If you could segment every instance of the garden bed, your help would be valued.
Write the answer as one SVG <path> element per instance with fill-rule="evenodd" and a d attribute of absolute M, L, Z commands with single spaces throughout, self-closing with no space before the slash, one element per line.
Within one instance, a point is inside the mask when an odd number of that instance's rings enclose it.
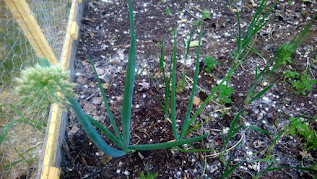
<path fill-rule="evenodd" d="M 147 163 L 151 173 L 158 172 L 158 178 L 220 178 L 224 173 L 227 163 L 232 155 L 230 166 L 243 162 L 229 175 L 233 177 L 251 178 L 262 172 L 273 162 L 273 167 L 283 167 L 279 170 L 262 173 L 262 177 L 275 178 L 314 178 L 315 173 L 286 167 L 302 167 L 309 168 L 316 164 L 317 152 L 316 147 L 308 150 L 305 137 L 297 133 L 293 135 L 286 132 L 282 134 L 281 131 L 289 131 L 290 119 L 300 117 L 304 120 L 315 119 L 306 123 L 311 132 L 316 130 L 317 100 L 317 92 L 316 85 L 304 95 L 303 93 L 297 94 L 293 84 L 294 79 L 284 77 L 287 70 L 296 71 L 301 77 L 306 73 L 311 82 L 317 73 L 317 31 L 316 23 L 312 23 L 310 35 L 291 56 L 291 62 L 276 70 L 269 83 L 275 83 L 271 89 L 251 104 L 245 107 L 245 111 L 238 121 L 237 126 L 253 126 L 264 130 L 275 135 L 269 135 L 260 131 L 245 127 L 233 136 L 226 153 L 217 154 L 223 148 L 224 140 L 234 116 L 244 107 L 244 101 L 253 83 L 256 70 L 262 71 L 283 44 L 291 41 L 305 26 L 316 13 L 317 5 L 313 2 L 305 2 L 297 0 L 291 2 L 281 1 L 273 8 L 272 18 L 258 34 L 252 50 L 232 77 L 228 86 L 234 88 L 233 93 L 222 99 L 212 99 L 197 118 L 197 124 L 207 122 L 188 136 L 201 135 L 208 132 L 211 134 L 205 139 L 192 145 L 197 149 L 208 149 L 208 152 L 182 152 L 172 149 L 149 151 L 139 151 L 117 158 L 110 159 L 91 142 L 76 119 L 71 109 L 69 121 L 63 146 L 62 178 L 135 178 L 147 170 Z M 197 41 L 199 34 L 197 27 L 193 27 L 194 21 L 201 19 L 201 14 L 205 9 L 210 12 L 210 18 L 204 20 L 198 86 L 192 115 L 207 97 L 211 91 L 224 77 L 231 65 L 232 55 L 238 44 L 234 37 L 238 35 L 237 11 L 233 3 L 221 1 L 183 1 L 164 0 L 160 1 L 133 1 L 136 33 L 137 63 L 131 122 L 131 144 L 167 142 L 174 139 L 170 122 L 164 118 L 164 114 L 159 102 L 164 99 L 164 83 L 162 75 L 159 71 L 160 42 L 165 43 L 165 65 L 169 66 L 173 48 L 173 29 L 177 29 L 177 81 L 181 80 L 184 69 L 186 69 L 186 88 L 176 94 L 176 103 L 177 121 L 180 125 L 186 113 L 193 78 L 197 47 L 190 48 L 188 60 L 184 61 L 186 41 L 190 33 L 190 28 L 194 28 L 193 41 Z M 127 2 L 122 0 L 114 1 L 87 1 L 81 29 L 82 34 L 75 64 L 75 77 L 77 97 L 84 111 L 112 130 L 95 76 L 86 54 L 91 56 L 106 93 L 113 116 L 120 126 L 120 113 L 122 104 L 125 75 L 130 44 L 130 28 Z M 256 1 L 237 2 L 243 35 L 260 3 Z M 219 63 L 209 73 L 206 68 L 205 55 L 209 55 Z M 258 92 L 265 88 L 266 84 L 259 84 L 254 91 Z M 270 162 L 249 162 L 258 159 L 269 158 Z M 104 137 L 105 141 L 111 144 L 110 140 Z M 188 145 L 182 149 L 192 148 Z M 280 132 L 281 136 L 274 140 Z"/>

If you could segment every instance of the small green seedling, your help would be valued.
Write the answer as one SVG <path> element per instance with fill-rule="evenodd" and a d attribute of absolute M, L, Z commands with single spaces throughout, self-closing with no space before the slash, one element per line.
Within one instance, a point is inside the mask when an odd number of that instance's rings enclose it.
<path fill-rule="evenodd" d="M 202 20 L 203 18 L 203 20 L 208 19 L 210 19 L 210 12 L 206 10 L 203 10 Z"/>
<path fill-rule="evenodd" d="M 216 61 L 215 58 L 213 58 L 208 55 L 206 55 L 205 58 L 204 62 L 205 66 L 205 71 L 211 73 L 212 73 L 212 69 L 217 65 L 220 63 Z"/>
<path fill-rule="evenodd" d="M 176 88 L 176 92 L 179 93 L 183 92 L 185 90 L 186 86 L 186 81 L 182 79 L 178 81 Z"/>
<path fill-rule="evenodd" d="M 302 136 L 305 140 L 306 144 L 306 148 L 307 150 L 316 149 L 317 147 L 317 137 L 314 130 L 313 129 L 309 129 L 309 127 L 307 123 L 308 121 L 303 120 L 301 117 L 296 117 L 298 118 L 290 118 L 290 124 L 288 127 L 288 131 L 287 129 L 286 134 L 290 134 L 292 136 Z M 315 119 L 308 120 L 311 121 L 315 120 L 317 119 L 315 116 Z"/>
<path fill-rule="evenodd" d="M 290 63 L 292 63 L 291 59 L 290 55 L 291 57 L 291 55 L 294 51 L 294 50 L 293 46 L 289 43 L 285 43 L 280 47 L 279 48 L 279 52 L 278 52 L 281 57 L 281 62 L 284 66 L 285 65 L 288 63 L 292 64 Z"/>
<path fill-rule="evenodd" d="M 193 22 L 193 26 L 199 26 L 200 21 L 198 20 L 194 20 Z"/>
<path fill-rule="evenodd" d="M 231 103 L 231 99 L 229 98 L 232 94 L 234 90 L 234 88 L 232 87 L 228 87 L 227 85 L 223 84 L 221 85 L 220 85 L 219 89 L 220 91 L 217 98 L 220 104 L 222 104 L 227 103 L 225 104 Z M 216 99 L 215 97 L 214 99 Z"/>
<path fill-rule="evenodd" d="M 167 16 L 171 16 L 172 14 L 171 10 L 167 7 L 165 13 Z"/>
<path fill-rule="evenodd" d="M 148 165 L 148 162 L 147 164 L 147 169 L 145 175 L 142 171 L 140 174 L 140 179 L 156 179 L 158 175 L 158 172 L 154 173 L 155 174 L 150 173 Z"/>

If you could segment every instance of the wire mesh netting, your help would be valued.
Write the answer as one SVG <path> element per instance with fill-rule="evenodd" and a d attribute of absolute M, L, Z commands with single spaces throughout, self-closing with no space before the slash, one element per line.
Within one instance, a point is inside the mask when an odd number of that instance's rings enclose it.
<path fill-rule="evenodd" d="M 34 66 L 38 61 L 38 57 L 16 20 L 7 6 L 8 0 L 0 0 L 0 178 L 34 178 L 37 174 L 38 169 L 44 143 L 44 138 L 46 131 L 48 120 L 48 114 L 44 114 L 36 109 L 31 110 L 27 110 L 24 106 L 20 104 L 19 97 L 14 92 L 16 84 L 16 77 L 18 77 L 22 69 L 30 66 Z M 61 55 L 67 26 L 67 22 L 71 5 L 71 1 L 59 0 L 28 0 L 26 1 L 43 32 L 56 57 L 59 58 Z"/>

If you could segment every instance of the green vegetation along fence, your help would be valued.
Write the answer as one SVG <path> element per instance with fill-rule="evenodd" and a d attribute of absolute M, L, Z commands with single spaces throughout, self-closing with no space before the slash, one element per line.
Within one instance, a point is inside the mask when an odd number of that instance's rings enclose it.
<path fill-rule="evenodd" d="M 16 84 L 16 77 L 18 77 L 22 69 L 32 66 L 38 63 L 38 59 L 42 57 L 47 58 L 51 65 L 61 64 L 67 67 L 63 69 L 68 71 L 68 65 L 63 60 L 69 60 L 72 40 L 76 40 L 77 36 L 76 31 L 78 27 L 76 23 L 76 18 L 71 15 L 77 13 L 78 4 L 82 0 L 0 0 L 0 178 L 47 178 L 52 163 L 45 160 L 45 155 L 51 155 L 47 158 L 57 158 L 56 149 L 48 141 L 52 142 L 49 138 L 52 134 L 48 131 L 60 127 L 50 123 L 54 120 L 49 117 L 58 115 L 50 113 L 45 113 L 36 109 L 28 110 L 22 105 L 19 98 L 14 91 Z M 56 113 L 61 113 L 61 110 L 57 110 Z M 55 150 L 47 150 L 53 147 Z M 49 105 L 47 108 L 52 109 Z"/>

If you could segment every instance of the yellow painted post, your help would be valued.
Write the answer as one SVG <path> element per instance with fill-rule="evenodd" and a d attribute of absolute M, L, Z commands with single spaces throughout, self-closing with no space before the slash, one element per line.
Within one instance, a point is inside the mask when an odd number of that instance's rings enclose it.
<path fill-rule="evenodd" d="M 42 167 L 42 173 L 41 178 L 46 179 L 51 175 L 53 176 L 57 176 L 54 169 L 53 171 L 52 168 L 55 162 L 56 156 L 57 146 L 60 129 L 61 120 L 62 116 L 62 110 L 60 106 L 56 104 L 53 104 L 51 108 L 50 122 L 49 124 L 48 133 L 47 144 L 46 142 L 44 157 Z"/>
<path fill-rule="evenodd" d="M 56 156 L 56 151 L 58 142 L 58 138 L 60 130 L 59 127 L 61 123 L 62 114 L 62 110 L 59 105 L 53 104 L 51 111 L 50 121 L 47 142 L 45 148 L 45 153 L 42 165 L 41 175 L 40 177 L 41 179 L 52 178 L 59 178 L 58 172 L 61 172 L 57 168 L 53 166 L 55 162 Z M 63 47 L 62 53 L 61 66 L 63 70 L 69 70 L 70 57 L 72 48 L 72 44 L 74 40 L 77 40 L 78 36 L 78 26 L 76 22 L 76 18 L 78 5 L 77 0 L 72 0 L 72 4 L 66 34 L 65 41 Z"/>
<path fill-rule="evenodd" d="M 73 40 L 77 40 L 78 38 L 78 26 L 77 22 L 72 22 L 71 33 L 71 35 Z"/>
<path fill-rule="evenodd" d="M 60 176 L 60 169 L 55 167 L 50 167 L 48 179 L 58 179 Z"/>
<path fill-rule="evenodd" d="M 78 32 L 78 26 L 75 20 L 76 20 L 76 17 L 78 5 L 77 0 L 73 0 L 72 5 L 70 12 L 70 16 L 68 25 L 67 29 L 67 33 L 65 39 L 65 41 L 63 47 L 61 63 L 61 67 L 65 70 L 68 70 L 69 68 L 69 59 L 71 54 L 72 44 L 73 40 L 77 40 L 75 39 L 73 39 L 72 34 L 76 36 L 79 36 L 75 34 L 79 33 Z M 75 23 L 76 25 L 73 24 Z"/>
<path fill-rule="evenodd" d="M 24 0 L 5 0 L 7 6 L 10 10 L 30 43 L 35 51 L 37 53 L 38 57 L 43 57 L 47 59 L 50 63 L 52 65 L 57 65 L 58 61 L 48 42 L 41 29 L 31 11 L 26 1 Z"/>

